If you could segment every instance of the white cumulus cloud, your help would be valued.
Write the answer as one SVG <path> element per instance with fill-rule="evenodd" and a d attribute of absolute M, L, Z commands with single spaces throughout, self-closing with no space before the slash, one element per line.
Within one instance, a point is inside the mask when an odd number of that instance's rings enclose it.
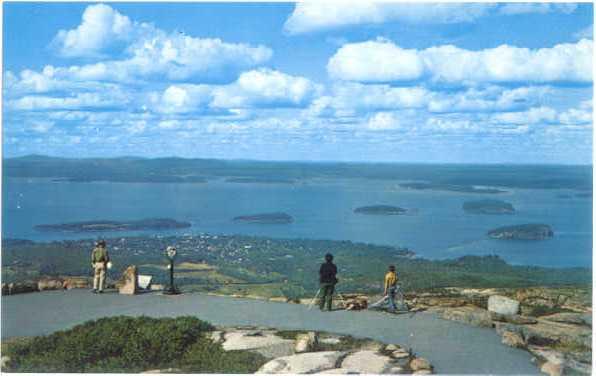
<path fill-rule="evenodd" d="M 565 111 L 559 115 L 559 120 L 562 124 L 571 125 L 584 125 L 592 123 L 593 108 L 592 99 L 581 102 L 577 108 L 571 108 Z"/>
<path fill-rule="evenodd" d="M 448 92 L 442 93 L 435 93 L 430 99 L 428 103 L 428 111 L 434 113 L 471 112 L 484 112 L 511 111 L 523 109 L 531 107 L 552 92 L 551 87 L 537 86 L 523 87 L 508 89 L 498 86 L 490 86 L 482 89 L 470 88 L 466 90 L 452 93 Z"/>
<path fill-rule="evenodd" d="M 224 110 L 233 116 L 245 117 L 244 110 L 254 108 L 287 108 L 307 106 L 322 90 L 321 86 L 303 77 L 289 75 L 278 71 L 267 69 L 260 69 L 242 73 L 236 81 L 227 85 L 210 85 L 178 84 L 169 86 L 161 95 L 152 94 L 149 99 L 159 112 L 166 113 L 179 113 L 220 111 Z"/>
<path fill-rule="evenodd" d="M 132 21 L 106 4 L 88 6 L 83 15 L 82 23 L 76 29 L 59 31 L 51 44 L 58 48 L 59 53 L 67 57 L 104 57 L 103 52 L 118 42 L 122 42 L 123 59 L 107 59 L 96 63 L 55 68 L 54 77 L 79 81 L 95 80 L 129 82 L 139 78 L 166 78 L 171 80 L 214 81 L 232 81 L 242 71 L 259 65 L 270 59 L 273 53 L 271 49 L 265 46 L 240 43 L 227 43 L 217 38 L 198 38 L 179 32 L 166 32 L 150 24 Z"/>
<path fill-rule="evenodd" d="M 557 12 L 568 14 L 575 11 L 577 4 L 571 3 L 514 3 L 502 4 L 480 3 L 419 3 L 377 2 L 349 0 L 347 1 L 310 1 L 297 3 L 294 10 L 285 23 L 284 30 L 291 34 L 296 34 L 321 31 L 349 26 L 377 24 L 392 22 L 398 22 L 414 24 L 443 24 L 473 22 L 480 18 L 491 14 L 510 15 L 537 13 L 541 14 Z"/>
<path fill-rule="evenodd" d="M 557 121 L 558 117 L 557 111 L 549 107 L 541 106 L 543 107 L 532 108 L 526 111 L 516 112 L 506 112 L 495 114 L 491 117 L 492 122 L 503 124 L 517 124 L 521 125 L 528 124 L 551 124 Z"/>
<path fill-rule="evenodd" d="M 81 24 L 74 29 L 68 30 L 60 30 L 53 40 L 52 44 L 57 48 L 60 55 L 67 57 L 93 57 L 98 56 L 107 48 L 119 41 L 125 41 L 129 39 L 133 30 L 133 24 L 129 18 L 121 14 L 108 5 L 103 4 L 89 5 L 83 13 Z"/>
<path fill-rule="evenodd" d="M 418 108 L 425 108 L 433 96 L 433 93 L 422 87 L 392 87 L 388 85 L 368 85 L 357 83 L 342 83 L 334 85 L 329 94 L 315 99 L 306 114 L 313 116 L 328 117 L 338 116 L 339 117 L 354 116 L 360 113 L 375 111 Z"/>
<path fill-rule="evenodd" d="M 433 4 L 399 3 L 366 2 L 358 1 L 343 1 L 341 2 L 303 2 L 297 3 L 293 12 L 284 24 L 284 29 L 291 34 L 296 34 L 353 25 L 368 24 L 377 24 L 395 21 L 411 23 L 449 23 L 470 22 L 487 14 L 490 9 L 496 6 L 491 4 L 471 3 L 437 3 Z"/>
<path fill-rule="evenodd" d="M 306 105 L 322 91 L 322 87 L 303 77 L 289 75 L 278 71 L 267 69 L 260 69 L 242 73 L 236 82 L 229 85 L 214 88 L 214 98 L 211 106 L 218 108 L 242 108 L 275 106 L 276 107 L 301 107 Z"/>
<path fill-rule="evenodd" d="M 433 47 L 422 50 L 404 49 L 385 39 L 378 39 L 371 41 L 343 45 L 330 59 L 327 66 L 328 74 L 335 79 L 373 83 L 378 82 L 400 82 L 427 79 L 434 83 L 467 84 L 485 82 L 539 83 L 558 82 L 573 82 L 588 83 L 592 81 L 592 58 L 593 44 L 591 40 L 583 39 L 575 43 L 558 44 L 551 48 L 531 49 L 504 45 L 494 48 L 475 51 L 462 49 L 452 45 Z"/>
<path fill-rule="evenodd" d="M 374 131 L 395 130 L 401 128 L 400 120 L 396 114 L 389 112 L 378 112 L 369 118 L 367 124 L 367 128 Z"/>
<path fill-rule="evenodd" d="M 6 104 L 8 109 L 24 111 L 61 110 L 95 109 L 102 108 L 121 108 L 126 106 L 129 101 L 129 97 L 120 93 L 77 93 L 74 95 L 65 97 L 37 96 L 28 95 L 17 99 L 9 100 Z"/>

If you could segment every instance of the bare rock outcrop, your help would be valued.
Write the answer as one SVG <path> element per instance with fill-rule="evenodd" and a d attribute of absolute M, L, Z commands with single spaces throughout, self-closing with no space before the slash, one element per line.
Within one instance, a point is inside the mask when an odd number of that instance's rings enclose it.
<path fill-rule="evenodd" d="M 136 265 L 131 265 L 124 271 L 122 276 L 118 284 L 118 289 L 120 294 L 128 295 L 132 295 L 137 294 L 139 290 L 138 281 L 138 271 Z"/>

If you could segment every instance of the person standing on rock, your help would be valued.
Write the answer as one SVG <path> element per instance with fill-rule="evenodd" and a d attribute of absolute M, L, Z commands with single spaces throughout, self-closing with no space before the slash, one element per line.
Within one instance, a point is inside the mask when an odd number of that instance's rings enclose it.
<path fill-rule="evenodd" d="M 319 306 L 322 312 L 326 304 L 328 312 L 332 310 L 332 298 L 334 291 L 336 285 L 338 281 L 336 277 L 337 272 L 337 268 L 335 264 L 333 264 L 333 255 L 328 252 L 325 256 L 325 262 L 321 265 L 319 273 L 320 279 L 320 299 Z"/>
<path fill-rule="evenodd" d="M 385 276 L 384 281 L 384 294 L 388 299 L 389 310 L 393 312 L 397 310 L 397 306 L 396 305 L 395 300 L 397 289 L 397 276 L 394 265 L 390 265 L 388 271 Z"/>
<path fill-rule="evenodd" d="M 106 243 L 104 240 L 100 240 L 96 245 L 92 252 L 91 258 L 92 260 L 92 266 L 94 270 L 93 289 L 93 293 L 102 293 L 105 285 L 105 277 L 106 273 L 107 265 L 109 261 L 109 256 L 106 247 Z"/>

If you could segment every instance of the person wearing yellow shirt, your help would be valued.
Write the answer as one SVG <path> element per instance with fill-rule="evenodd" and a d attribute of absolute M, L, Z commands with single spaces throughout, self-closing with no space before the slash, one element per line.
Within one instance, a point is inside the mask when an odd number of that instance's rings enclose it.
<path fill-rule="evenodd" d="M 397 288 L 397 277 L 394 265 L 390 265 L 388 271 L 385 276 L 384 283 L 384 296 L 388 296 L 389 310 L 392 311 L 396 311 L 397 307 L 395 303 L 395 300 Z"/>

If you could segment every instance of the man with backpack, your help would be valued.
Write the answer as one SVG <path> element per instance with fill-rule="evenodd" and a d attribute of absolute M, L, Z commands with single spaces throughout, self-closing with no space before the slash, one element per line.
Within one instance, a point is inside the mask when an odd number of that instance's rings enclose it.
<path fill-rule="evenodd" d="M 102 293 L 105 285 L 105 277 L 108 261 L 109 263 L 109 257 L 108 253 L 106 249 L 106 243 L 104 240 L 100 240 L 96 245 L 92 252 L 91 258 L 92 260 L 92 266 L 94 270 L 93 289 L 93 293 Z"/>
<path fill-rule="evenodd" d="M 337 272 L 337 268 L 335 264 L 333 264 L 333 255 L 329 253 L 325 254 L 325 262 L 321 265 L 319 273 L 320 279 L 320 293 L 321 295 L 319 305 L 321 311 L 323 311 L 326 304 L 328 312 L 332 310 L 332 298 L 334 291 L 335 286 L 338 281 L 336 277 Z"/>

